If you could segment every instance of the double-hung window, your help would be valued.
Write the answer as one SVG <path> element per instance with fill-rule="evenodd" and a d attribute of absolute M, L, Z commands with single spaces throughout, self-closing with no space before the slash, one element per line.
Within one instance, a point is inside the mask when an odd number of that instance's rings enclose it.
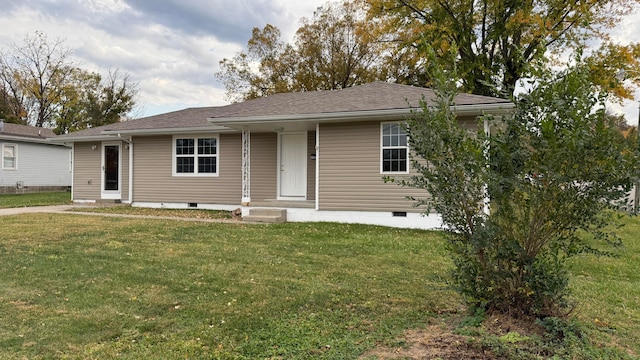
<path fill-rule="evenodd" d="M 173 140 L 173 149 L 174 161 L 173 174 L 176 176 L 218 176 L 218 158 L 219 150 L 218 143 L 219 139 L 217 136 L 209 137 L 188 137 L 176 136 Z"/>
<path fill-rule="evenodd" d="M 13 170 L 17 169 L 17 145 L 13 144 L 2 144 L 2 169 Z"/>
<path fill-rule="evenodd" d="M 408 173 L 409 153 L 406 131 L 400 123 L 394 122 L 392 123 L 381 123 L 381 173 Z"/>

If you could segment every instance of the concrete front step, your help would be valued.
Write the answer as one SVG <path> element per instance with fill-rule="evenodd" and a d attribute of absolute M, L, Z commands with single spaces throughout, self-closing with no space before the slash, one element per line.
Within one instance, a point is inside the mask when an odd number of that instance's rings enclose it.
<path fill-rule="evenodd" d="M 260 208 L 250 208 L 249 211 L 249 215 L 243 216 L 243 220 L 250 222 L 273 223 L 282 223 L 286 222 L 286 209 Z"/>
<path fill-rule="evenodd" d="M 99 205 L 106 204 L 122 204 L 122 201 L 119 199 L 97 199 L 95 203 Z"/>

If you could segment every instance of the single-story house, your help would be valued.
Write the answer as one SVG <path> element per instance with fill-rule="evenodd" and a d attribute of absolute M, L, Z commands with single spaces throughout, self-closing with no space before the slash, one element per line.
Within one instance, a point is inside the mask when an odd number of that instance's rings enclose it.
<path fill-rule="evenodd" d="M 440 226 L 440 218 L 435 214 L 423 217 L 406 197 L 427 195 L 422 191 L 383 182 L 384 175 L 406 176 L 412 173 L 406 136 L 401 124 L 419 105 L 421 99 L 434 99 L 431 89 L 381 82 L 375 82 L 346 89 L 311 92 L 284 93 L 224 106 L 187 109 L 94 128 L 59 136 L 54 140 L 73 146 L 73 178 L 72 197 L 75 202 L 119 201 L 141 207 L 192 208 L 236 210 L 241 207 L 244 218 L 258 220 L 268 213 L 265 209 L 280 209 L 287 221 L 327 221 L 361 223 L 414 228 L 434 228 Z M 512 108 L 513 104 L 504 99 L 466 94 L 458 94 L 455 109 L 461 122 L 471 128 L 477 128 L 477 117 L 485 113 L 501 113 Z"/>
<path fill-rule="evenodd" d="M 53 191 L 66 191 L 71 185 L 72 166 L 71 161 L 71 148 L 60 144 L 52 143 L 46 140 L 56 137 L 51 129 L 8 123 L 0 119 L 0 149 L 2 156 L 0 160 L 0 193 L 15 193 Z"/>

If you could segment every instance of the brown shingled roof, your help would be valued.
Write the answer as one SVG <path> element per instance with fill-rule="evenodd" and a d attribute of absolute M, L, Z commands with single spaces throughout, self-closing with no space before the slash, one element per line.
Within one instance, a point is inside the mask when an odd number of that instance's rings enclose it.
<path fill-rule="evenodd" d="M 17 124 L 11 123 L 3 123 L 0 131 L 0 135 L 20 137 L 27 138 L 44 139 L 49 138 L 56 137 L 56 135 L 51 129 Z"/>
<path fill-rule="evenodd" d="M 224 106 L 212 107 L 191 108 L 108 125 L 59 136 L 58 139 L 104 135 L 103 131 L 119 131 L 166 129 L 169 134 L 172 129 L 205 128 L 215 129 L 220 128 L 207 120 L 216 118 L 237 119 L 256 117 L 286 116 L 339 113 L 352 113 L 383 110 L 406 109 L 419 106 L 420 100 L 424 98 L 428 102 L 436 97 L 432 89 L 377 81 L 372 83 L 336 90 L 329 90 L 309 92 L 283 93 Z M 456 98 L 457 106 L 472 105 L 488 105 L 511 104 L 505 99 L 460 93 Z"/>
<path fill-rule="evenodd" d="M 366 111 L 405 109 L 412 107 L 418 107 L 422 98 L 429 102 L 436 98 L 433 89 L 377 81 L 372 83 L 336 90 L 328 90 L 311 92 L 283 93 L 247 101 L 237 104 L 237 109 L 213 117 L 225 117 L 229 118 L 240 117 L 321 114 Z M 459 94 L 456 98 L 456 105 L 509 104 L 511 103 L 505 99 L 468 94 Z"/>

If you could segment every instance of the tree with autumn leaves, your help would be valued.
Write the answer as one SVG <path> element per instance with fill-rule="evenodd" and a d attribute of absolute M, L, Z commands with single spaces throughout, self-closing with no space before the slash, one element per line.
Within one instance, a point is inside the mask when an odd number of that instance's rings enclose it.
<path fill-rule="evenodd" d="M 384 51 L 385 45 L 372 40 L 366 35 L 375 31 L 366 20 L 365 8 L 360 7 L 358 2 L 345 2 L 338 4 L 329 4 L 317 10 L 312 20 L 303 19 L 301 27 L 297 30 L 293 44 L 283 42 L 280 30 L 268 23 L 264 28 L 254 28 L 246 50 L 237 54 L 233 58 L 220 61 L 220 71 L 215 74 L 226 87 L 228 100 L 238 101 L 260 97 L 282 92 L 311 91 L 344 88 L 364 83 L 388 78 L 388 71 L 383 70 L 379 57 Z"/>
<path fill-rule="evenodd" d="M 56 133 L 60 134 L 120 121 L 134 108 L 137 97 L 137 85 L 127 74 L 111 68 L 106 76 L 82 69 L 71 60 L 71 49 L 67 48 L 62 40 L 49 41 L 44 33 L 36 32 L 33 36 L 27 35 L 21 43 L 14 43 L 7 49 L 0 50 L 0 117 L 8 121 L 40 127 L 52 127 Z"/>
<path fill-rule="evenodd" d="M 532 75 L 530 64 L 534 62 L 549 65 L 556 65 L 561 56 L 587 46 L 588 42 L 600 41 L 600 46 L 590 57 L 590 62 L 601 69 L 594 83 L 621 96 L 629 96 L 629 89 L 615 80 L 615 73 L 621 68 L 639 69 L 640 50 L 636 44 L 618 45 L 609 41 L 608 31 L 633 10 L 638 1 L 626 0 L 587 0 L 583 1 L 531 0 L 412 0 L 367 0 L 368 17 L 379 24 L 379 36 L 387 41 L 396 43 L 398 47 L 412 47 L 418 49 L 428 46 L 435 48 L 441 57 L 449 56 L 449 64 L 456 67 L 462 79 L 462 91 L 491 96 L 512 94 L 520 79 Z M 457 50 L 453 55 L 448 51 L 454 43 Z M 418 51 L 416 56 L 423 56 L 424 52 Z"/>
<path fill-rule="evenodd" d="M 271 25 L 255 29 L 246 52 L 241 52 L 231 59 L 223 59 L 217 76 L 225 85 L 229 99 L 236 101 L 280 92 L 334 89 L 379 80 L 422 86 L 431 84 L 426 69 L 429 65 L 425 52 L 427 47 L 434 48 L 443 63 L 456 68 L 461 77 L 460 91 L 489 96 L 511 96 L 520 79 L 533 76 L 531 64 L 546 66 L 562 65 L 563 56 L 581 48 L 587 49 L 585 57 L 592 69 L 592 81 L 602 91 L 609 92 L 620 98 L 632 98 L 633 91 L 640 81 L 637 77 L 626 83 L 616 77 L 616 73 L 622 68 L 640 72 L 640 44 L 616 44 L 610 41 L 608 32 L 640 2 L 636 0 L 587 0 L 583 1 L 533 0 L 348 0 L 319 7 L 313 18 L 304 20 L 291 44 L 283 41 L 279 30 Z M 589 49 L 587 45 L 597 43 L 597 48 Z"/>

